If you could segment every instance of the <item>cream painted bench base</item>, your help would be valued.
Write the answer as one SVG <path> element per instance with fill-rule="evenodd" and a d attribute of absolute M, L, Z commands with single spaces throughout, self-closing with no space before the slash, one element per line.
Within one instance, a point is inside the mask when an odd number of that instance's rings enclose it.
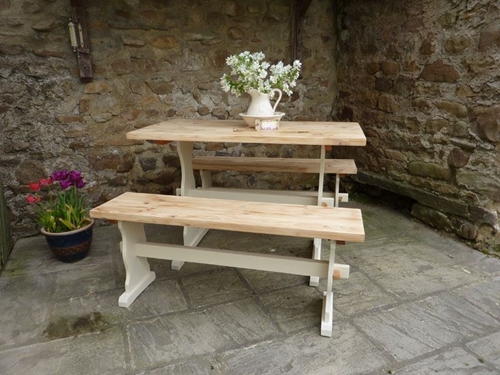
<path fill-rule="evenodd" d="M 276 190 L 272 191 L 255 189 L 247 189 L 213 188 L 212 183 L 212 171 L 228 170 L 246 172 L 316 173 L 320 173 L 322 159 L 300 158 L 236 157 L 225 156 L 197 156 L 192 159 L 193 170 L 199 170 L 202 184 L 201 189 L 189 192 L 189 196 L 199 196 L 228 199 L 252 200 L 266 202 L 307 204 L 318 205 L 318 192 L 310 191 Z M 335 191 L 331 193 L 321 191 L 320 203 L 332 207 L 339 207 L 339 202 L 348 202 L 348 193 L 339 193 L 340 179 L 342 175 L 358 173 L 354 159 L 324 159 L 324 174 L 335 174 Z M 315 238 L 313 244 L 313 259 L 321 259 L 321 239 Z M 319 286 L 319 278 L 315 276 L 310 276 L 309 286 Z M 184 262 L 175 260 L 172 264 L 172 269 L 180 270 Z M 177 195 L 181 195 L 181 189 L 177 189 Z"/>
<path fill-rule="evenodd" d="M 271 172 L 294 173 L 320 173 L 321 159 L 287 158 L 238 157 L 208 156 L 199 156 L 192 159 L 193 170 L 199 170 L 203 189 L 207 189 L 212 188 L 212 180 L 211 171 L 230 170 L 244 172 Z M 357 174 L 357 168 L 353 159 L 325 159 L 324 168 L 324 173 L 336 175 L 335 191 L 332 196 L 335 200 L 335 207 L 339 207 L 338 203 L 341 201 L 347 202 L 348 198 L 348 194 L 344 193 L 339 193 L 339 182 L 340 176 L 348 174 Z M 292 192 L 279 190 L 280 194 L 290 196 Z M 266 195 L 262 190 L 261 194 Z"/>
<path fill-rule="evenodd" d="M 333 315 L 333 278 L 347 278 L 349 274 L 349 265 L 334 263 L 336 241 L 364 242 L 364 230 L 360 210 L 354 209 L 224 200 L 205 198 L 170 196 L 134 193 L 126 193 L 98 207 L 91 210 L 91 217 L 112 220 L 117 220 L 122 237 L 121 250 L 126 272 L 125 291 L 119 298 L 119 306 L 127 307 L 155 280 L 155 273 L 151 271 L 147 258 L 166 259 L 278 272 L 309 276 L 323 277 L 327 279 L 327 289 L 324 296 L 321 326 L 321 335 L 330 337 L 332 333 Z M 210 228 L 225 230 L 278 235 L 290 235 L 309 238 L 322 238 L 330 240 L 330 254 L 328 260 L 320 260 L 264 254 L 258 254 L 240 251 L 213 249 L 183 245 L 170 245 L 147 242 L 143 227 L 145 223 L 186 226 L 193 231 L 204 233 Z"/>

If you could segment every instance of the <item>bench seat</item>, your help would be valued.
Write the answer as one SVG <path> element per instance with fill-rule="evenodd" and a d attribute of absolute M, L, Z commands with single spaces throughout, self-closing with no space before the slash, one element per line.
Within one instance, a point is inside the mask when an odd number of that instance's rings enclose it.
<path fill-rule="evenodd" d="M 215 229 L 266 234 L 283 235 L 312 238 L 319 238 L 342 241 L 364 242 L 364 231 L 361 213 L 360 209 L 342 208 L 288 204 L 268 203 L 182 196 L 172 196 L 127 192 L 90 211 L 90 215 L 94 218 L 122 221 Z"/>
<path fill-rule="evenodd" d="M 300 173 L 320 173 L 320 159 L 292 158 L 274 158 L 252 157 L 199 156 L 193 158 L 193 169 L 198 170 L 230 170 L 246 172 L 277 172 Z M 325 173 L 336 174 L 357 174 L 357 168 L 353 159 L 325 159 Z"/>

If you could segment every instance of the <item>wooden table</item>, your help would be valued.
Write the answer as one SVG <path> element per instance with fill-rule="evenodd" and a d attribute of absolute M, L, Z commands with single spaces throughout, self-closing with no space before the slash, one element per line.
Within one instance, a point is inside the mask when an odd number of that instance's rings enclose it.
<path fill-rule="evenodd" d="M 182 175 L 180 195 L 187 196 L 248 200 L 304 204 L 325 204 L 323 189 L 325 161 L 325 146 L 366 146 L 366 139 L 359 124 L 352 122 L 319 122 L 305 121 L 295 122 L 281 121 L 279 131 L 258 131 L 249 127 L 241 120 L 225 120 L 176 119 L 149 126 L 127 133 L 127 139 L 165 142 L 174 141 L 178 142 L 177 148 L 179 153 Z M 318 192 L 258 191 L 247 189 L 200 189 L 196 187 L 192 162 L 194 142 L 221 142 L 244 143 L 310 145 L 321 145 L 319 181 Z M 196 246 L 207 232 L 196 228 L 184 228 L 184 245 Z M 315 253 L 320 246 L 320 241 L 316 240 Z M 182 264 L 175 262 L 173 268 L 178 269 Z"/>
<path fill-rule="evenodd" d="M 242 120 L 200 120 L 176 119 L 145 127 L 127 133 L 127 139 L 165 142 L 176 141 L 182 172 L 181 186 L 179 194 L 183 196 L 214 198 L 251 201 L 285 203 L 295 203 L 311 205 L 333 205 L 324 195 L 323 190 L 325 163 L 326 146 L 366 146 L 366 139 L 361 128 L 358 123 L 348 122 L 310 122 L 306 121 L 294 122 L 281 121 L 279 130 L 269 131 L 259 131 L 248 127 Z M 273 191 L 255 191 L 251 189 L 197 188 L 195 182 L 193 166 L 193 142 L 220 142 L 274 144 L 307 145 L 315 145 L 320 146 L 319 188 L 317 192 L 297 192 L 291 195 Z M 197 245 L 209 229 L 190 227 L 184 227 L 184 245 L 193 247 Z M 328 281 L 324 311 L 329 314 L 330 325 L 326 324 L 322 330 L 331 336 L 332 290 L 331 280 L 333 275 Z M 314 239 L 313 259 L 321 259 L 321 239 Z M 330 261 L 333 268 L 333 254 L 335 250 L 335 241 L 331 241 Z M 172 261 L 172 269 L 179 269 L 184 262 L 178 261 Z M 310 285 L 318 286 L 319 278 L 311 277 Z M 277 272 L 287 272 L 282 268 L 278 268 Z M 338 196 L 338 180 L 336 192 Z"/>

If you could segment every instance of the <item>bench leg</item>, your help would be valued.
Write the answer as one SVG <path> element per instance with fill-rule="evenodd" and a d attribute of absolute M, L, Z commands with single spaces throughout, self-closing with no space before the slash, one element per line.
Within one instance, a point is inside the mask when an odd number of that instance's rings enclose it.
<path fill-rule="evenodd" d="M 334 269 L 334 265 L 336 245 L 336 241 L 330 241 L 330 248 L 329 263 L 327 281 L 327 289 L 324 294 L 323 305 L 322 317 L 321 322 L 321 335 L 324 336 L 331 337 L 333 330 L 333 289 Z"/>
<path fill-rule="evenodd" d="M 321 260 L 322 244 L 322 239 L 320 238 L 315 238 L 313 244 L 313 255 L 312 259 L 319 260 Z M 319 277 L 315 276 L 310 276 L 310 278 L 309 285 L 315 287 L 319 286 Z M 334 201 L 335 200 L 331 199 L 323 198 L 321 202 L 322 205 L 325 205 L 329 207 L 333 207 Z"/>
<path fill-rule="evenodd" d="M 129 307 L 132 303 L 152 282 L 156 277 L 155 273 L 151 271 L 147 258 L 136 256 L 136 244 L 139 242 L 146 242 L 146 238 L 143 226 L 144 224 L 119 221 L 118 226 L 122 236 L 122 241 L 121 245 L 122 255 L 126 271 L 125 292 L 119 298 L 118 303 L 120 307 Z"/>
<path fill-rule="evenodd" d="M 321 260 L 322 243 L 322 239 L 318 238 L 315 238 L 313 242 L 313 255 L 312 259 L 319 260 Z M 309 285 L 315 287 L 319 286 L 319 279 L 321 279 L 317 276 L 310 276 L 310 278 Z"/>
<path fill-rule="evenodd" d="M 183 240 L 184 246 L 189 246 L 196 247 L 203 238 L 208 231 L 209 230 L 205 228 L 189 227 L 184 227 L 183 234 Z M 180 270 L 184 263 L 184 261 L 173 260 L 172 262 L 171 269 L 176 270 Z"/>
<path fill-rule="evenodd" d="M 212 187 L 212 176 L 211 171 L 205 170 L 200 170 L 200 175 L 202 184 L 202 188 L 208 188 Z"/>

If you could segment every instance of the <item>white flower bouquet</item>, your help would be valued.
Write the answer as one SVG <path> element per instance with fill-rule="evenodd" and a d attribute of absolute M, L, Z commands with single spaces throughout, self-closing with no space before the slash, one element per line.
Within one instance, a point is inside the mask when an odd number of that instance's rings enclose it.
<path fill-rule="evenodd" d="M 264 60 L 265 56 L 263 52 L 252 53 L 246 51 L 239 54 L 229 56 L 226 60 L 227 65 L 232 68 L 230 75 L 224 74 L 221 79 L 221 86 L 224 91 L 239 95 L 253 89 L 265 94 L 269 94 L 275 88 L 279 89 L 290 95 L 292 94 L 292 88 L 296 86 L 296 81 L 299 75 L 302 63 L 298 60 L 294 61 L 292 65 L 285 65 L 281 61 L 274 65 L 270 64 Z"/>

